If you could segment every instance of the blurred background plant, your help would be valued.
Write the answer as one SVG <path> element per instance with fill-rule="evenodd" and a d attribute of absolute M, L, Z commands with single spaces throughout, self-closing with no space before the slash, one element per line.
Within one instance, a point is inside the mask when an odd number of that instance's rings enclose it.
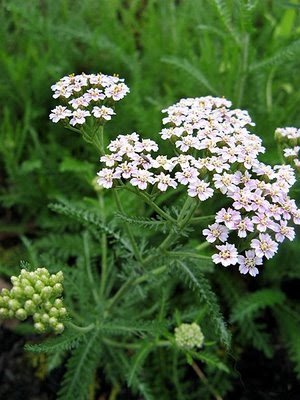
<path fill-rule="evenodd" d="M 54 104 L 50 86 L 65 74 L 85 72 L 120 73 L 132 91 L 117 108 L 117 115 L 105 128 L 107 138 L 136 130 L 146 137 L 156 138 L 161 126 L 161 110 L 181 98 L 207 95 L 224 96 L 233 101 L 233 106 L 247 109 L 256 125 L 253 131 L 261 137 L 267 149 L 261 160 L 273 164 L 281 160 L 274 137 L 275 127 L 300 126 L 300 99 L 299 84 L 300 50 L 300 1 L 204 0 L 82 0 L 40 1 L 2 0 L 0 10 L 0 117 L 1 220 L 0 227 L 1 248 L 0 271 L 4 277 L 17 273 L 20 259 L 27 260 L 35 266 L 46 265 L 55 272 L 67 265 L 81 267 L 81 277 L 85 274 L 84 264 L 90 259 L 95 272 L 99 267 L 100 250 L 92 234 L 83 233 L 82 220 L 74 210 L 73 219 L 52 211 L 63 211 L 56 206 L 49 209 L 48 203 L 58 202 L 89 211 L 102 219 L 93 184 L 94 177 L 99 168 L 99 160 L 93 149 L 85 144 L 79 136 L 49 122 L 48 115 Z M 300 377 L 299 312 L 300 247 L 299 240 L 283 245 L 278 255 L 265 265 L 264 272 L 256 279 L 241 277 L 238 273 L 217 268 L 206 273 L 219 298 L 227 319 L 231 319 L 233 335 L 232 357 L 237 360 L 251 348 L 257 348 L 264 357 L 286 363 L 290 381 L 295 379 L 286 354 L 277 360 L 282 348 L 286 348 L 296 373 Z M 179 356 L 169 359 L 160 351 L 161 363 L 169 363 L 173 377 L 168 369 L 157 371 L 159 359 L 147 359 L 143 379 L 152 381 L 153 391 L 162 398 L 183 398 L 192 391 L 190 398 L 210 398 L 211 392 L 196 383 L 187 373 Z M 222 375 L 208 368 L 209 380 L 223 397 L 238 384 L 238 372 Z M 143 206 L 132 198 L 123 197 L 127 215 L 134 214 Z M 115 226 L 115 209 L 110 200 L 110 194 L 106 194 L 106 220 Z M 118 393 L 119 376 L 114 376 L 108 384 Z M 194 295 L 183 300 L 187 308 L 196 302 Z M 180 294 L 169 307 L 180 308 Z M 49 370 L 60 363 L 59 357 L 51 360 Z M 299 184 L 293 189 L 293 196 L 299 200 Z M 151 240 L 151 233 L 140 228 L 145 239 Z M 197 232 L 193 232 L 191 244 L 198 245 Z M 107 364 L 107 374 L 113 376 L 112 366 Z M 69 283 L 71 287 L 73 276 L 70 267 Z M 166 388 L 166 380 L 175 387 Z M 87 313 L 83 304 L 82 315 Z M 122 368 L 130 368 L 126 362 Z M 156 293 L 161 296 L 159 286 Z"/>

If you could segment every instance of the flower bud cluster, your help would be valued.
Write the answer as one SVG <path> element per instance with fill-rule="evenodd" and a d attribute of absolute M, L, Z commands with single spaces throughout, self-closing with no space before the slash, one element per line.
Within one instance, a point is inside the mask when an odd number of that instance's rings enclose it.
<path fill-rule="evenodd" d="M 56 274 L 50 274 L 46 268 L 39 268 L 32 272 L 22 269 L 20 275 L 11 277 L 12 286 L 11 290 L 6 289 L 2 289 L 0 296 L 0 318 L 4 319 L 11 318 L 16 318 L 22 321 L 32 316 L 34 321 L 34 326 L 37 332 L 41 333 L 46 331 L 47 329 L 51 329 L 58 334 L 63 332 L 64 328 L 63 320 L 67 313 L 61 297 L 63 290 L 62 281 L 63 283 L 63 274 L 61 271 Z"/>
<path fill-rule="evenodd" d="M 283 155 L 291 165 L 295 167 L 296 169 L 300 170 L 300 157 L 299 159 L 300 151 L 300 129 L 292 127 L 288 127 L 284 128 L 277 128 L 275 132 L 275 137 L 278 141 L 284 145 Z"/>
<path fill-rule="evenodd" d="M 203 345 L 204 340 L 204 336 L 199 325 L 195 322 L 191 324 L 184 323 L 179 326 L 180 327 L 175 328 L 175 340 L 177 345 L 182 348 L 186 349 L 201 348 Z"/>
<path fill-rule="evenodd" d="M 125 97 L 129 91 L 128 86 L 117 76 L 111 76 L 100 73 L 98 74 L 82 74 L 78 75 L 71 75 L 61 78 L 58 82 L 50 87 L 54 93 L 53 97 L 61 100 L 63 104 L 56 107 L 50 112 L 50 120 L 55 123 L 62 121 L 66 122 L 73 126 L 85 124 L 87 118 L 93 117 L 102 124 L 111 119 L 115 113 L 113 107 L 115 103 Z"/>
<path fill-rule="evenodd" d="M 225 99 L 209 97 L 182 99 L 176 104 L 163 111 L 169 115 L 162 122 L 169 125 L 160 132 L 162 139 L 169 140 L 178 155 L 169 159 L 166 155 L 155 156 L 151 153 L 158 151 L 158 145 L 151 139 L 140 139 L 139 134 L 120 135 L 108 145 L 108 149 L 112 152 L 101 157 L 101 161 L 106 165 L 98 174 L 98 184 L 108 189 L 121 180 L 126 181 L 142 190 L 146 190 L 154 184 L 159 191 L 166 191 L 170 186 L 173 190 L 180 184 L 186 186 L 188 195 L 204 201 L 216 194 L 226 197 L 229 207 L 216 211 L 215 222 L 202 231 L 208 242 L 213 243 L 218 251 L 212 258 L 214 263 L 226 266 L 238 264 L 240 273 L 254 276 L 258 274 L 257 266 L 262 264 L 263 257 L 270 258 L 277 252 L 278 244 L 287 238 L 292 241 L 295 236 L 294 228 L 288 225 L 292 222 L 296 224 L 300 224 L 300 212 L 295 203 L 288 195 L 290 188 L 296 181 L 294 171 L 289 165 L 266 165 L 258 160 L 258 155 L 265 151 L 260 138 L 248 131 L 247 126 L 254 125 L 246 110 L 230 110 L 231 103 Z M 249 246 L 242 255 L 235 245 L 226 241 L 229 237 L 235 241 L 240 238 L 241 247 Z"/>

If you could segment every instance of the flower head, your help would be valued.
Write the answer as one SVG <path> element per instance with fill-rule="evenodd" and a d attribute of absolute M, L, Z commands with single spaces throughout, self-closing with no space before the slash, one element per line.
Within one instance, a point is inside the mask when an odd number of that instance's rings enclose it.
<path fill-rule="evenodd" d="M 259 265 L 262 265 L 262 258 L 257 256 L 254 250 L 249 250 L 245 252 L 245 256 L 240 255 L 238 256 L 239 270 L 241 274 L 245 274 L 249 273 L 252 276 L 256 276 L 259 272 L 258 268 L 255 266 Z"/>
<path fill-rule="evenodd" d="M 219 253 L 213 255 L 212 258 L 213 262 L 217 264 L 220 263 L 224 266 L 226 267 L 230 265 L 235 265 L 238 261 L 238 253 L 236 247 L 232 244 L 227 243 L 224 245 L 217 245 L 216 247 L 219 251 Z"/>
<path fill-rule="evenodd" d="M 180 325 L 181 326 L 175 328 L 175 339 L 176 343 L 179 347 L 187 349 L 200 348 L 203 346 L 204 338 L 204 336 L 199 325 L 195 322 L 191 324 L 184 323 Z"/>
<path fill-rule="evenodd" d="M 56 274 L 50 274 L 46 268 L 39 268 L 34 271 L 29 271 L 22 269 L 20 275 L 11 277 L 12 286 L 12 290 L 2 289 L 0 296 L 0 318 L 16 318 L 23 321 L 32 315 L 35 329 L 40 333 L 51 329 L 58 334 L 64 330 L 63 318 L 67 315 L 67 311 L 63 306 L 63 301 L 61 297 L 63 290 L 62 281 L 63 283 L 63 273 L 59 272 Z"/>

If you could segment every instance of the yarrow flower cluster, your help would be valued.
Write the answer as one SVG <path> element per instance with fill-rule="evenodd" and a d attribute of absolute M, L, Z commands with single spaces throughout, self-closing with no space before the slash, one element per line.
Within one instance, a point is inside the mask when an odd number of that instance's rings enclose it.
<path fill-rule="evenodd" d="M 285 128 L 277 128 L 275 132 L 275 136 L 280 142 L 284 144 L 283 155 L 291 165 L 300 170 L 300 157 L 299 159 L 300 151 L 300 129 L 292 127 L 287 127 Z"/>
<path fill-rule="evenodd" d="M 138 134 L 120 135 L 108 145 L 111 153 L 100 157 L 105 166 L 98 174 L 98 184 L 108 189 L 121 181 L 126 181 L 144 191 L 154 184 L 161 193 L 169 188 L 176 189 L 179 184 L 185 186 L 188 196 L 195 197 L 202 202 L 212 197 L 216 193 L 226 197 L 229 206 L 217 211 L 214 223 L 202 231 L 208 242 L 213 243 L 218 251 L 213 257 L 214 263 L 226 266 L 238 264 L 241 274 L 248 273 L 253 276 L 257 274 L 264 257 L 270 259 L 277 252 L 278 244 L 287 238 L 292 241 L 295 235 L 293 227 L 287 225 L 292 222 L 299 224 L 300 214 L 295 202 L 288 195 L 290 187 L 296 182 L 294 171 L 289 165 L 277 165 L 273 167 L 258 161 L 258 155 L 265 151 L 260 138 L 249 132 L 247 126 L 254 125 L 247 111 L 230 109 L 231 102 L 222 98 L 207 97 L 182 99 L 176 104 L 164 110 L 168 114 L 162 121 L 168 126 L 160 132 L 162 139 L 169 140 L 176 152 L 176 156 L 169 158 L 165 155 L 153 155 L 158 149 L 157 143 L 149 139 L 141 139 Z M 240 247 L 247 245 L 248 248 L 239 250 L 234 244 L 226 241 L 230 238 L 241 239 Z"/>
<path fill-rule="evenodd" d="M 129 93 L 129 89 L 122 79 L 117 76 L 111 76 L 100 73 L 98 74 L 82 74 L 78 75 L 72 75 L 66 76 L 61 79 L 51 87 L 55 99 L 59 98 L 63 103 L 52 110 L 50 114 L 50 120 L 55 123 L 62 121 L 66 122 L 73 126 L 78 125 L 82 125 L 86 123 L 86 119 L 90 117 L 94 118 L 102 124 L 110 120 L 115 113 L 113 108 L 115 103 L 125 97 Z"/>
<path fill-rule="evenodd" d="M 63 319 L 67 314 L 66 308 L 63 305 L 63 300 L 61 297 L 63 290 L 62 281 L 63 283 L 63 273 L 51 274 L 44 268 L 39 268 L 32 272 L 22 269 L 20 275 L 11 277 L 12 289 L 2 289 L 0 296 L 0 318 L 16 318 L 22 321 L 32 316 L 34 321 L 34 326 L 37 332 L 41 333 L 51 328 L 57 334 L 62 333 L 64 329 Z"/>
<path fill-rule="evenodd" d="M 180 325 L 181 326 L 175 328 L 175 340 L 177 345 L 182 348 L 187 349 L 200 348 L 203 346 L 204 340 L 204 336 L 199 325 L 195 322 L 191 324 L 184 323 Z"/>

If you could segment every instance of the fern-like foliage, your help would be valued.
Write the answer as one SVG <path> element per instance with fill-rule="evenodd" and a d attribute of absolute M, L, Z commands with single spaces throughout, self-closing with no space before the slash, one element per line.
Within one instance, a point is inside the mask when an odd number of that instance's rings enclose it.
<path fill-rule="evenodd" d="M 37 344 L 25 344 L 25 350 L 36 353 L 50 353 L 67 351 L 78 347 L 82 340 L 84 340 L 85 334 L 67 330 L 64 333 L 56 337 L 49 339 Z"/>
<path fill-rule="evenodd" d="M 92 333 L 88 334 L 77 348 L 73 349 L 70 357 L 67 363 L 67 370 L 64 376 L 61 387 L 58 394 L 58 400 L 88 400 L 88 388 L 94 379 L 95 371 L 99 362 L 100 355 L 102 350 L 99 344 L 99 333 L 96 328 Z"/>
<path fill-rule="evenodd" d="M 285 301 L 285 297 L 282 291 L 274 289 L 263 289 L 247 295 L 240 299 L 240 301 L 233 307 L 231 317 L 232 322 L 238 321 L 242 322 L 245 318 L 249 317 L 253 317 L 257 312 L 267 307 L 272 307 L 277 306 L 281 304 Z"/>
<path fill-rule="evenodd" d="M 294 364 L 294 369 L 299 380 L 300 378 L 300 339 L 299 341 L 300 333 L 300 325 L 299 321 L 295 320 L 292 315 L 284 310 L 279 309 L 275 311 L 275 315 L 279 326 L 282 337 L 284 341 L 283 343 L 287 349 L 289 357 Z"/>
<path fill-rule="evenodd" d="M 83 209 L 70 205 L 58 203 L 53 204 L 49 204 L 49 208 L 57 213 L 64 215 L 75 220 L 79 222 L 83 225 L 91 229 L 91 231 L 97 235 L 103 232 L 110 236 L 114 240 L 118 241 L 119 244 L 123 244 L 123 246 L 127 248 L 127 242 L 123 240 L 118 231 L 111 228 L 106 224 L 102 222 L 98 215 L 88 210 Z"/>
<path fill-rule="evenodd" d="M 163 219 L 158 217 L 154 218 L 138 217 L 131 217 L 123 213 L 119 212 L 115 214 L 118 219 L 127 223 L 139 226 L 143 228 L 146 228 L 151 229 L 155 231 L 160 231 L 164 233 L 170 232 L 173 228 L 175 231 L 175 227 L 174 227 L 167 221 Z"/>
<path fill-rule="evenodd" d="M 228 330 L 220 309 L 217 298 L 215 294 L 212 290 L 210 285 L 208 281 L 204 276 L 193 264 L 189 264 L 186 262 L 179 260 L 176 262 L 174 262 L 170 265 L 173 267 L 173 271 L 178 275 L 189 288 L 196 292 L 200 298 L 207 306 L 209 310 L 211 318 L 214 324 L 216 331 L 219 336 L 220 340 L 225 344 L 225 346 L 229 347 L 231 339 L 231 336 Z"/>

